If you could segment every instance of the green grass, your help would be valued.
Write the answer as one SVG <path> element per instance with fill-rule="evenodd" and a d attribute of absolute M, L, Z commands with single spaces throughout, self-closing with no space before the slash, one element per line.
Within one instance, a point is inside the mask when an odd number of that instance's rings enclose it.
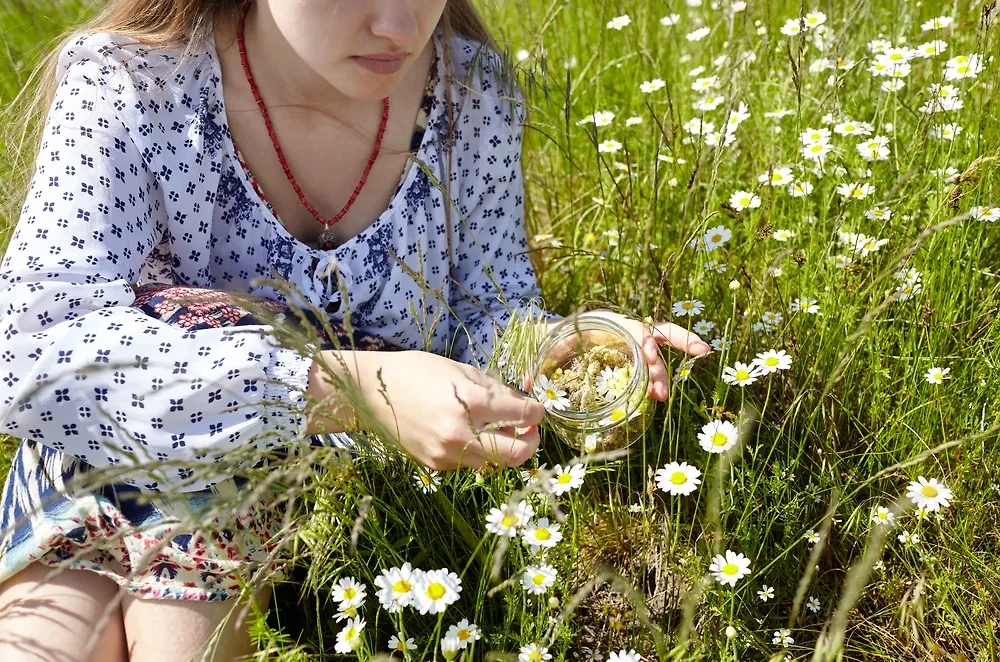
<path fill-rule="evenodd" d="M 673 5 L 681 23 L 663 27 L 661 3 L 510 0 L 488 12 L 514 53 L 523 47 L 531 55 L 520 64 L 532 104 L 526 143 L 527 211 L 535 263 L 549 308 L 566 314 L 580 305 L 617 307 L 636 316 L 669 319 L 673 302 L 696 298 L 729 347 L 695 363 L 690 379 L 676 381 L 650 432 L 625 460 L 593 463 L 583 487 L 551 504 L 536 499 L 536 510 L 561 519 L 564 539 L 547 557 L 560 576 L 550 594 L 533 600 L 518 587 L 518 572 L 531 559 L 517 542 L 505 550 L 485 529 L 485 514 L 524 486 L 516 471 L 447 474 L 438 493 L 422 495 L 412 484 L 413 465 L 374 458 L 311 476 L 298 511 L 294 569 L 277 593 L 276 608 L 255 626 L 271 658 L 331 659 L 338 629 L 330 586 L 350 574 L 368 584 L 366 655 L 381 650 L 400 623 L 420 644 L 417 657 L 433 657 L 440 634 L 464 616 L 485 633 L 475 651 L 515 652 L 529 642 L 546 642 L 555 659 L 574 659 L 584 645 L 607 652 L 632 647 L 649 659 L 720 660 L 801 659 L 895 660 L 995 660 L 1000 619 L 998 427 L 1000 423 L 1000 224 L 954 218 L 973 206 L 1000 203 L 998 63 L 989 61 L 976 79 L 956 81 L 965 108 L 946 114 L 921 114 L 929 84 L 941 81 L 945 60 L 960 54 L 997 53 L 996 21 L 983 23 L 980 6 L 901 2 L 818 3 L 835 33 L 821 54 L 810 36 L 787 39 L 778 30 L 799 8 L 788 2 L 755 3 L 744 13 Z M 380 570 L 407 562 L 424 569 L 447 567 L 463 577 L 462 598 L 438 619 L 407 610 L 401 620 L 378 608 L 372 581 Z M 77 11 L 33 4 L 30 12 L 0 8 L 6 55 L 0 61 L 0 97 L 7 101 L 23 80 L 24 66 Z M 890 158 L 867 164 L 854 148 L 860 137 L 831 136 L 836 149 L 822 174 L 800 156 L 799 132 L 824 124 L 824 114 L 868 122 L 890 139 Z M 684 123 L 697 116 L 689 71 L 700 65 L 718 77 L 723 104 L 703 115 L 719 127 L 741 100 L 752 114 L 736 131 L 737 143 L 721 150 L 685 140 Z M 869 73 L 867 42 L 881 36 L 913 45 L 938 37 L 949 44 L 943 56 L 915 60 L 903 91 L 885 93 Z M 771 348 L 783 348 L 795 359 L 791 369 L 743 389 L 722 383 L 722 368 Z M 918 475 L 943 479 L 955 492 L 941 518 L 917 519 L 904 491 Z M 656 492 L 649 473 L 673 459 L 701 468 L 704 484 L 688 498 Z M 732 454 L 707 456 L 695 435 L 712 418 L 743 416 L 744 436 Z M 838 228 L 888 239 L 888 244 L 844 270 L 833 267 Z M 705 579 L 710 559 L 727 548 L 748 555 L 753 573 L 730 588 Z M 758 183 L 757 176 L 785 164 L 816 188 L 803 198 Z M 889 299 L 904 266 L 920 270 L 923 291 L 904 302 Z M 721 224 L 733 237 L 709 255 L 687 248 L 690 240 Z M 859 61 L 851 71 L 810 72 L 809 65 L 822 54 Z M 851 181 L 871 183 L 876 193 L 862 201 L 844 201 L 834 189 Z M 547 436 L 539 459 L 550 467 L 574 457 L 569 449 Z M 870 522 L 873 508 L 898 504 L 897 525 L 889 531 Z M 739 212 L 727 203 L 736 189 L 756 192 L 760 207 Z M 920 23 L 943 13 L 956 16 L 954 27 L 921 34 Z M 954 142 L 932 138 L 930 128 L 949 121 L 965 128 Z M 611 126 L 578 125 L 580 118 L 605 109 L 617 113 Z M 951 368 L 950 379 L 935 387 L 922 378 L 932 365 Z M 751 329 L 767 310 L 784 317 L 770 333 Z M 792 312 L 795 297 L 817 299 L 820 315 Z M 787 649 L 771 642 L 778 628 L 789 628 L 796 642 Z M 610 18 L 628 13 L 633 22 L 619 32 L 604 27 Z M 702 42 L 684 39 L 700 20 L 712 30 Z M 863 217 L 874 204 L 892 209 L 887 222 Z M 895 538 L 903 529 L 920 534 L 920 543 L 906 546 Z M 622 143 L 622 151 L 602 154 L 596 146 L 609 138 Z M 947 166 L 965 174 L 949 185 L 936 170 Z M 657 77 L 666 88 L 643 95 L 638 86 Z M 776 588 L 766 604 L 755 596 L 762 583 Z M 777 228 L 797 233 L 785 243 L 771 238 Z M 677 352 L 665 353 L 673 375 L 682 361 Z M 725 264 L 725 274 L 705 269 L 707 259 Z M 809 528 L 822 534 L 814 547 L 803 538 Z M 804 609 L 810 595 L 821 601 L 817 614 Z M 782 108 L 795 112 L 779 120 L 763 115 Z M 823 640 L 834 637 L 840 648 L 824 651 Z M 735 61 L 749 52 L 757 58 L 744 66 Z"/>

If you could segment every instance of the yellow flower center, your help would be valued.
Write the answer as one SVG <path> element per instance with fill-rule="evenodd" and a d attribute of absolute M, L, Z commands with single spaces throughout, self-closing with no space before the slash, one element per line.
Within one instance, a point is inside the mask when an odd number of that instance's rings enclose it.
<path fill-rule="evenodd" d="M 432 582 L 428 587 L 426 592 L 428 597 L 434 600 L 442 599 L 446 593 L 446 589 L 441 583 L 437 582 Z"/>
<path fill-rule="evenodd" d="M 558 482 L 561 484 L 566 484 L 570 483 L 572 479 L 572 475 L 568 473 L 562 473 L 558 478 Z"/>
<path fill-rule="evenodd" d="M 463 629 L 458 631 L 457 636 L 458 640 L 465 641 L 471 637 L 471 631 Z"/>
<path fill-rule="evenodd" d="M 737 380 L 742 381 L 748 379 L 750 376 L 749 370 L 741 369 L 736 371 L 735 375 Z"/>
<path fill-rule="evenodd" d="M 938 495 L 938 490 L 934 486 L 930 485 L 926 485 L 922 487 L 921 492 L 924 496 L 929 497 L 934 497 Z"/>
<path fill-rule="evenodd" d="M 501 522 L 504 527 L 509 527 L 517 525 L 518 517 L 515 515 L 504 515 Z"/>
<path fill-rule="evenodd" d="M 617 422 L 625 418 L 625 411 L 622 409 L 616 409 L 610 414 L 609 418 L 612 423 Z"/>
<path fill-rule="evenodd" d="M 726 445 L 729 441 L 727 435 L 721 432 L 716 432 L 712 438 L 712 444 L 715 446 L 722 446 Z"/>
<path fill-rule="evenodd" d="M 399 652 L 405 652 L 405 646 L 404 642 L 398 640 L 396 645 L 395 650 Z"/>
<path fill-rule="evenodd" d="M 535 536 L 537 540 L 545 541 L 550 539 L 551 535 L 550 531 L 546 528 L 537 528 L 535 531 Z"/>
<path fill-rule="evenodd" d="M 552 400 L 556 400 L 558 396 L 556 390 L 552 387 L 545 389 L 545 394 L 548 399 Z"/>
<path fill-rule="evenodd" d="M 686 310 L 691 310 L 694 306 L 692 302 L 690 301 L 686 301 L 682 303 L 682 308 Z"/>
<path fill-rule="evenodd" d="M 345 600 L 351 600 L 357 595 L 357 591 L 351 587 L 347 587 L 343 593 Z"/>
<path fill-rule="evenodd" d="M 397 581 L 393 584 L 393 590 L 398 593 L 409 593 L 412 588 L 411 584 L 406 580 L 401 579 Z"/>
<path fill-rule="evenodd" d="M 774 367 L 778 365 L 779 361 L 777 357 L 773 356 L 770 356 L 765 359 L 764 363 L 769 367 Z"/>
<path fill-rule="evenodd" d="M 541 573 L 536 573 L 532 579 L 533 584 L 538 585 L 543 585 L 545 582 L 545 576 Z"/>
<path fill-rule="evenodd" d="M 737 565 L 733 563 L 726 563 L 722 569 L 722 573 L 726 575 L 732 575 L 737 574 L 739 569 Z"/>
<path fill-rule="evenodd" d="M 357 629 L 354 627 L 349 627 L 344 634 L 346 640 L 349 641 L 357 637 Z"/>
<path fill-rule="evenodd" d="M 670 481 L 676 485 L 684 485 L 687 481 L 687 477 L 685 473 L 681 471 L 677 471 L 672 474 Z"/>
<path fill-rule="evenodd" d="M 718 233 L 712 235 L 710 239 L 713 243 L 716 243 L 722 240 L 722 235 Z M 742 204 L 748 204 L 749 201 L 747 201 Z"/>
<path fill-rule="evenodd" d="M 542 662 L 543 659 L 540 651 L 532 651 L 529 655 L 529 660 L 532 662 Z"/>

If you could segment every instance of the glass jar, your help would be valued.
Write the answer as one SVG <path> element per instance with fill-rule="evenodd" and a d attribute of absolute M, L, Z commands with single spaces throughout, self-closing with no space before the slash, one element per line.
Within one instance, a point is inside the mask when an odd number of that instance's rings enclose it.
<path fill-rule="evenodd" d="M 639 345 L 623 326 L 610 320 L 585 316 L 568 319 L 553 329 L 542 341 L 532 372 L 532 392 L 546 407 L 546 419 L 556 434 L 575 450 L 588 453 L 621 449 L 630 445 L 640 438 L 651 420 L 654 402 L 647 394 L 649 377 L 648 366 Z"/>

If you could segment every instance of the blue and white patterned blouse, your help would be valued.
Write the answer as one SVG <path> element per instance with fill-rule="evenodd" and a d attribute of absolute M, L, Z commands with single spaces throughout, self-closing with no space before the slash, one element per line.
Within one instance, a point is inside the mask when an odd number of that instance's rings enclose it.
<path fill-rule="evenodd" d="M 495 324 L 506 324 L 510 302 L 537 295 L 535 278 L 526 251 L 520 157 L 523 112 L 510 103 L 491 60 L 483 57 L 478 44 L 458 37 L 453 41 L 450 75 L 445 75 L 441 34 L 435 34 L 437 81 L 423 141 L 416 155 L 442 184 L 433 184 L 421 167 L 411 167 L 386 210 L 370 227 L 329 253 L 310 247 L 292 237 L 255 193 L 248 173 L 238 162 L 227 124 L 218 58 L 211 41 L 182 57 L 179 50 L 146 47 L 119 36 L 102 33 L 80 36 L 62 51 L 58 65 L 59 85 L 46 123 L 34 179 L 0 271 L 0 432 L 37 441 L 97 466 L 124 461 L 123 451 L 183 461 L 243 444 L 265 447 L 305 431 L 301 409 L 311 359 L 276 345 L 267 326 L 191 331 L 169 326 L 134 309 L 132 283 L 163 282 L 246 293 L 284 300 L 274 289 L 250 281 L 275 274 L 293 283 L 311 304 L 350 313 L 352 325 L 404 348 L 434 351 L 473 364 L 491 352 Z M 438 186 L 446 186 L 452 203 L 452 268 L 450 277 L 444 195 Z M 451 85 L 456 126 L 449 143 L 445 85 Z M 192 483 L 185 490 L 202 489 L 212 483 Z M 453 172 L 444 176 L 450 150 Z"/>

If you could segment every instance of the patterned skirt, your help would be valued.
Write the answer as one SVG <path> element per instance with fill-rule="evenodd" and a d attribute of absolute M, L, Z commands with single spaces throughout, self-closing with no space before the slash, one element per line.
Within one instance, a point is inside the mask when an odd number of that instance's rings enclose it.
<path fill-rule="evenodd" d="M 223 600 L 236 597 L 247 580 L 249 570 L 272 558 L 277 522 L 264 503 L 250 507 L 220 528 L 218 520 L 201 521 L 195 531 L 190 523 L 219 501 L 232 502 L 248 485 L 248 480 L 232 476 L 209 489 L 170 497 L 124 484 L 109 484 L 80 492 L 73 484 L 86 483 L 92 467 L 73 457 L 26 439 L 18 447 L 0 500 L 0 584 L 35 561 L 54 567 L 88 570 L 110 578 L 135 596 L 154 599 Z M 136 287 L 135 307 L 164 322 L 193 330 L 262 324 L 256 315 L 232 302 L 227 292 L 153 284 Z M 331 324 L 340 346 L 376 351 L 397 349 L 379 338 Z M 346 433 L 313 436 L 312 444 L 352 448 L 354 443 Z M 319 333 L 321 349 L 335 346 L 309 311 L 301 311 Z M 281 315 L 289 310 L 279 302 L 263 302 L 268 311 Z"/>

